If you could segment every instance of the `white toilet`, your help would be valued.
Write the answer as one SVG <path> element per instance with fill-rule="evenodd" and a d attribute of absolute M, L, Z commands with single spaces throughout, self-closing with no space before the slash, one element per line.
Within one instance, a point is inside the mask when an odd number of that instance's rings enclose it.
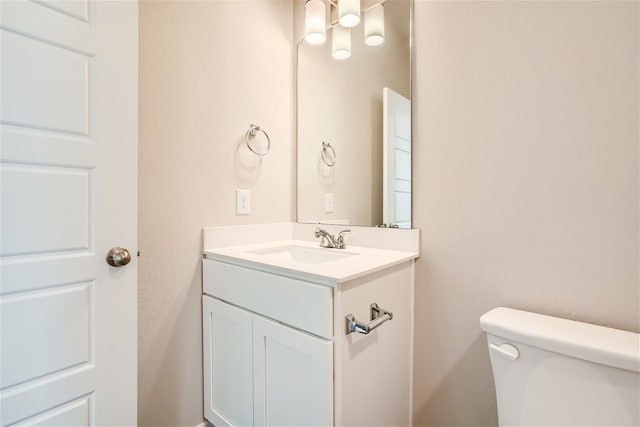
<path fill-rule="evenodd" d="M 499 422 L 500 426 L 640 426 L 640 334 L 502 307 L 491 310 L 481 317 L 480 322 L 483 330 L 487 332 L 490 356 L 496 388 Z"/>

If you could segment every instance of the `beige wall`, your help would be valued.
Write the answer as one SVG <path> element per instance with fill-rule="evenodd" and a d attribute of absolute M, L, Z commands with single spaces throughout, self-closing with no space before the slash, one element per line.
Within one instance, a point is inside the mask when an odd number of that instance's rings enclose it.
<path fill-rule="evenodd" d="M 383 148 L 383 87 L 389 87 L 406 97 L 410 97 L 410 56 L 408 31 L 409 19 L 409 1 L 385 2 L 385 42 L 379 46 L 372 47 L 365 44 L 362 24 L 351 30 L 352 56 L 346 60 L 335 60 L 331 54 L 332 30 L 327 31 L 327 42 L 320 46 L 303 43 L 298 48 L 297 102 L 298 170 L 298 218 L 303 221 L 317 221 L 348 220 L 351 225 L 374 225 L 383 223 Z M 330 142 L 336 151 L 336 163 L 332 168 L 322 162 L 320 155 L 323 141 Z M 334 213 L 325 213 L 325 192 L 334 194 Z M 303 18 L 298 25 L 303 28 Z"/>
<path fill-rule="evenodd" d="M 293 97 L 292 7 L 289 1 L 144 1 L 140 5 L 140 73 L 139 246 L 141 253 L 139 269 L 139 424 L 151 426 L 195 426 L 202 422 L 201 277 L 200 267 L 201 226 L 288 221 L 294 219 Z M 250 123 L 260 124 L 272 138 L 271 152 L 261 162 L 247 151 L 241 140 Z M 235 216 L 235 188 L 252 190 L 251 216 Z"/>
<path fill-rule="evenodd" d="M 416 309 L 415 424 L 425 426 L 497 425 L 494 391 L 485 339 L 477 323 L 480 315 L 491 308 L 502 305 L 587 321 L 634 331 L 639 331 L 638 219 L 639 17 L 638 2 L 593 1 L 583 2 L 437 2 L 417 1 L 415 7 L 414 152 L 414 226 L 422 229 L 422 257 L 417 264 Z"/>

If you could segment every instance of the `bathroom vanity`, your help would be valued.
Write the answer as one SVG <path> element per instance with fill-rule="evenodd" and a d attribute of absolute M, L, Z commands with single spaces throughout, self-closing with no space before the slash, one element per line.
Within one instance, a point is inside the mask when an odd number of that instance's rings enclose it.
<path fill-rule="evenodd" d="M 413 280 L 416 251 L 393 250 L 350 245 L 345 249 L 321 248 L 304 226 L 299 232 L 310 239 L 295 240 L 297 224 L 290 224 L 290 239 L 216 247 L 224 243 L 228 230 L 205 229 L 205 245 L 203 264 L 204 417 L 216 426 L 279 425 L 411 425 L 413 310 Z M 244 227 L 245 238 L 230 238 L 234 242 L 251 240 L 251 227 Z M 215 235 L 216 244 L 207 243 L 207 230 Z M 371 228 L 360 233 L 379 231 Z"/>

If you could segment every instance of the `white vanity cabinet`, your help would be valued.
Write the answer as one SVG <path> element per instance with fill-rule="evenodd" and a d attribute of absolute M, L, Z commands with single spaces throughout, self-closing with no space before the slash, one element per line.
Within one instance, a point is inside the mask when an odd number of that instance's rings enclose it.
<path fill-rule="evenodd" d="M 244 426 L 253 425 L 253 316 L 250 312 L 230 305 L 206 295 L 203 298 L 203 327 L 204 383 L 204 400 L 210 404 L 205 406 L 205 418 L 216 426 L 226 426 L 231 425 Z"/>
<path fill-rule="evenodd" d="M 332 383 L 330 375 L 333 363 L 333 343 L 279 323 L 205 295 L 203 299 L 205 380 L 205 417 L 216 426 L 287 425 L 311 426 L 316 425 L 323 426 L 332 424 Z"/>
<path fill-rule="evenodd" d="M 205 397 L 205 417 L 216 426 L 264 426 L 273 425 L 324 426 L 331 425 L 333 420 L 333 342 L 330 338 L 332 321 L 330 310 L 332 292 L 330 288 L 213 260 L 203 260 L 203 313 Z M 277 320 L 289 322 L 284 324 Z"/>
<path fill-rule="evenodd" d="M 345 426 L 350 425 L 407 426 L 411 424 L 412 318 L 413 258 L 344 280 L 307 272 L 233 259 L 221 251 L 206 253 L 203 262 L 203 293 L 204 410 L 206 419 L 216 426 Z M 365 324 L 371 321 L 373 303 L 393 313 L 393 317 L 368 334 L 346 333 L 346 316 L 351 315 Z"/>

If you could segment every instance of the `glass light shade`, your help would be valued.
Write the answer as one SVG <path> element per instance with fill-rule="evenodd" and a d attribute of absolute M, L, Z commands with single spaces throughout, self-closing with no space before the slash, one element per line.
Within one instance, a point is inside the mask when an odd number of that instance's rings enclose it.
<path fill-rule="evenodd" d="M 323 0 L 310 0 L 306 3 L 305 10 L 305 41 L 311 44 L 321 44 L 325 42 L 326 38 L 326 25 L 325 21 L 326 13 L 326 6 Z"/>
<path fill-rule="evenodd" d="M 349 28 L 354 27 L 358 25 L 360 21 L 360 0 L 338 0 L 338 12 L 339 22 L 342 27 Z"/>
<path fill-rule="evenodd" d="M 364 11 L 364 25 L 365 43 L 370 46 L 376 46 L 382 44 L 384 41 L 384 7 L 382 3 Z"/>
<path fill-rule="evenodd" d="M 337 25 L 333 27 L 332 46 L 332 56 L 336 59 L 340 60 L 349 58 L 351 55 L 351 37 L 350 30 L 346 28 Z"/>

